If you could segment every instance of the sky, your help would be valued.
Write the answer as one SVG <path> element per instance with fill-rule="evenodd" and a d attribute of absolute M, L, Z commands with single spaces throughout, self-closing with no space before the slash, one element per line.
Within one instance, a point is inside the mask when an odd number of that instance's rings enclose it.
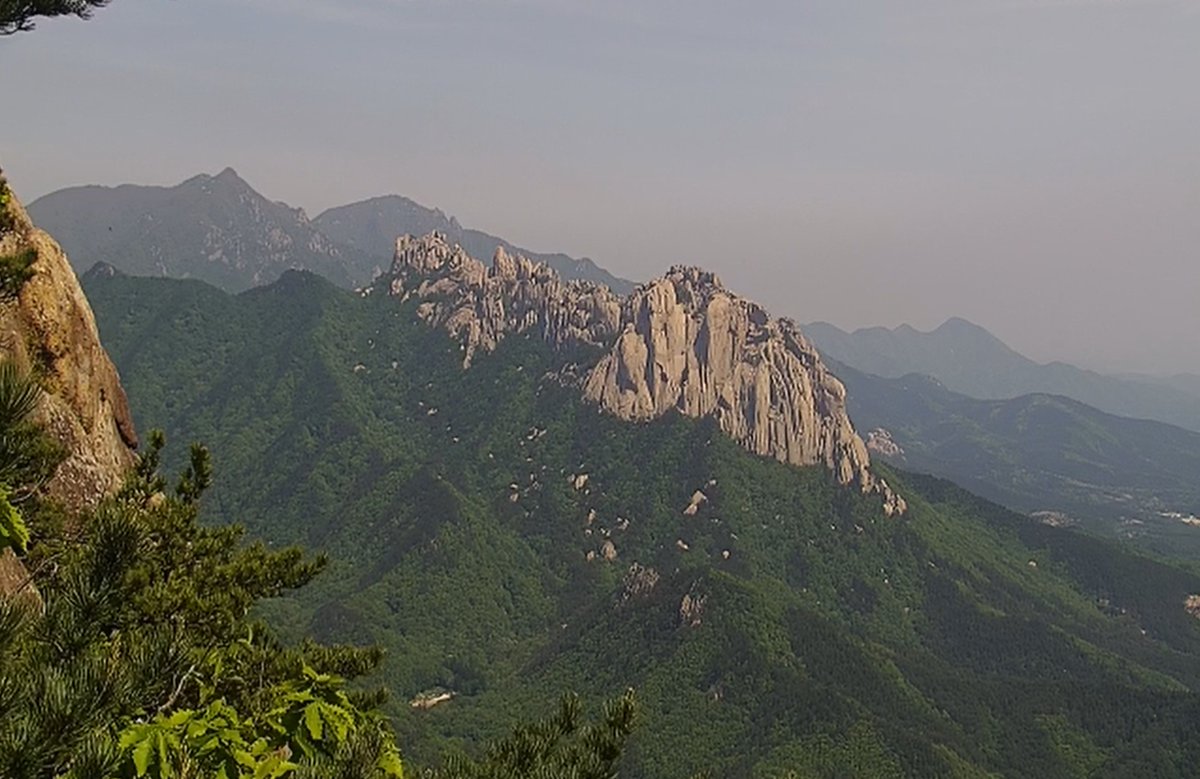
<path fill-rule="evenodd" d="M 260 192 L 309 211 L 389 193 L 405 195 L 530 249 L 588 256 L 618 275 L 645 280 L 680 262 L 714 269 L 731 288 L 801 322 L 826 320 L 845 328 L 906 323 L 926 330 L 955 315 L 977 322 L 1035 360 L 1061 359 L 1103 371 L 1200 372 L 1200 0 L 354 0 L 116 0 L 89 20 L 44 20 L 33 33 L 0 39 L 0 165 L 24 201 L 75 184 L 171 183 L 231 165 Z"/>

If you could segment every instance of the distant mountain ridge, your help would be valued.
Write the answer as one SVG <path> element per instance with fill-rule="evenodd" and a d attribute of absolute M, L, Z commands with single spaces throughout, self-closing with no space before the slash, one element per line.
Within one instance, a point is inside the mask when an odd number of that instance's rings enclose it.
<path fill-rule="evenodd" d="M 357 249 L 373 257 L 391 257 L 397 237 L 407 234 L 424 235 L 435 232 L 445 235 L 450 242 L 459 244 L 472 257 L 490 259 L 498 248 L 547 265 L 565 279 L 579 279 L 603 284 L 619 295 L 629 294 L 635 286 L 632 282 L 615 276 L 586 258 L 576 259 L 561 253 L 538 253 L 516 246 L 502 238 L 464 227 L 453 216 L 449 216 L 439 209 L 431 209 L 403 196 L 387 195 L 325 210 L 313 220 L 315 225 L 334 240 Z"/>
<path fill-rule="evenodd" d="M 347 289 L 362 286 L 389 267 L 395 238 L 401 234 L 441 229 L 472 252 L 489 257 L 499 245 L 547 264 L 565 278 L 597 281 L 625 294 L 634 284 L 616 277 L 586 259 L 578 260 L 563 254 L 535 254 L 499 238 L 465 228 L 439 210 L 431 209 L 395 195 L 331 209 L 311 221 L 302 209 L 266 198 L 229 167 L 213 177 L 203 173 L 172 187 L 132 185 L 71 187 L 43 196 L 28 206 L 32 217 L 59 238 L 78 273 L 101 261 L 132 275 L 200 279 L 232 293 L 273 282 L 287 269 L 310 270 Z"/>
<path fill-rule="evenodd" d="M 979 400 L 952 391 L 930 377 L 914 374 L 898 378 L 880 378 L 831 361 L 830 368 L 847 386 L 847 408 L 854 423 L 867 439 L 873 455 L 895 464 L 951 480 L 991 500 L 1023 512 L 1044 512 L 1043 519 L 1082 525 L 1102 534 L 1134 539 L 1159 553 L 1188 556 L 1200 553 L 1200 529 L 1182 520 L 1200 512 L 1200 433 L 1154 421 L 1114 416 L 1063 396 L 1030 394 L 1004 400 Z"/>
<path fill-rule="evenodd" d="M 921 332 L 905 324 L 893 329 L 878 327 L 862 329 L 849 333 L 823 321 L 805 325 L 803 330 L 825 356 L 857 370 L 885 378 L 899 378 L 912 373 L 932 376 L 952 391 L 980 399 L 1007 399 L 1038 393 L 1066 396 L 1111 414 L 1159 421 L 1200 432 L 1200 383 L 1184 375 L 1173 379 L 1108 376 L 1060 362 L 1040 364 L 1016 352 L 987 330 L 964 319 L 952 318 L 930 332 Z"/>
<path fill-rule="evenodd" d="M 113 188 L 93 186 L 64 189 L 38 199 L 28 207 L 32 216 L 58 237 L 79 272 L 102 260 L 130 274 L 200 279 L 232 292 L 273 281 L 288 268 L 308 268 L 341 286 L 352 286 L 370 263 L 368 256 L 338 245 L 322 234 L 300 209 L 266 199 L 228 167 L 216 176 L 198 175 L 172 187 L 125 185 Z"/>

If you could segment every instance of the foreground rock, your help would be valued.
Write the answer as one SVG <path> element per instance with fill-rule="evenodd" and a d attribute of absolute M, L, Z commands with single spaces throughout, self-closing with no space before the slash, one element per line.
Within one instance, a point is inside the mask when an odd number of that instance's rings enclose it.
<path fill-rule="evenodd" d="M 49 235 L 33 227 L 20 203 L 9 194 L 0 208 L 0 258 L 33 253 L 32 278 L 0 299 L 0 359 L 10 360 L 26 371 L 38 376 L 45 390 L 36 413 L 49 432 L 65 447 L 67 455 L 46 487 L 49 494 L 72 510 L 83 509 L 118 488 L 133 462 L 137 440 L 128 404 L 115 367 L 101 345 L 92 311 L 61 248 Z M 10 552 L 0 557 L 0 587 L 25 581 L 24 570 Z M 7 190 L 0 178 L 0 192 Z"/>
<path fill-rule="evenodd" d="M 868 450 L 845 414 L 845 388 L 824 366 L 818 354 L 789 319 L 772 319 L 763 308 L 726 290 L 714 274 L 681 265 L 622 299 L 603 286 L 581 281 L 565 282 L 546 266 L 498 250 L 490 269 L 435 232 L 419 239 L 407 235 L 398 240 L 391 274 L 385 281 L 388 293 L 403 300 L 417 299 L 419 316 L 434 326 L 443 328 L 462 343 L 466 368 L 479 351 L 491 351 L 509 334 L 534 334 L 556 348 L 595 347 L 599 357 L 582 378 L 582 396 L 617 417 L 642 422 L 676 411 L 695 418 L 714 418 L 725 433 L 754 453 L 798 466 L 825 465 L 842 484 L 855 484 L 865 493 L 879 494 L 888 516 L 905 512 L 905 501 L 871 471 Z"/>

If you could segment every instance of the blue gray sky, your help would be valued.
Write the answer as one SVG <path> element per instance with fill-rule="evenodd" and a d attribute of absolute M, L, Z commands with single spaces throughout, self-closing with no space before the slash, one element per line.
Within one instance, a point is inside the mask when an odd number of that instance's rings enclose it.
<path fill-rule="evenodd" d="M 384 193 L 400 193 L 533 249 L 589 256 L 618 274 L 645 279 L 678 262 L 715 268 L 730 286 L 799 321 L 823 319 L 848 328 L 906 322 L 926 329 L 955 314 L 976 321 L 1032 357 L 1112 370 L 1200 372 L 1200 0 L 801 0 L 735 3 L 712 0 L 116 0 L 91 21 L 45 20 L 34 33 L 0 40 L 4 119 L 0 126 L 0 163 L 25 201 L 74 183 L 172 183 L 231 165 L 263 193 L 310 211 Z"/>

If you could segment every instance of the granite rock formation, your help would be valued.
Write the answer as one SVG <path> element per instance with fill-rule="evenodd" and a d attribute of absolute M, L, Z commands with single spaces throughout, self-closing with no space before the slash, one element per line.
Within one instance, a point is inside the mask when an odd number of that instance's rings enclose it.
<path fill-rule="evenodd" d="M 460 246 L 450 244 L 442 234 L 434 233 L 418 240 L 406 235 L 398 239 L 389 284 L 390 294 L 404 300 L 414 297 L 422 301 L 417 313 L 432 325 L 446 329 L 464 345 L 464 366 L 468 366 L 477 350 L 492 351 L 506 334 L 534 331 L 556 347 L 581 345 L 605 346 L 615 335 L 620 324 L 621 308 L 619 299 L 604 286 L 584 281 L 565 282 L 547 266 L 508 253 L 499 247 L 490 268 L 469 256 Z"/>
<path fill-rule="evenodd" d="M 46 390 L 38 413 L 52 434 L 65 445 L 69 454 L 48 486 L 52 495 L 73 508 L 85 507 L 119 486 L 134 457 L 137 439 L 126 396 L 115 368 L 101 344 L 93 314 L 74 273 L 59 245 L 46 233 L 32 226 L 15 197 L 8 206 L 15 228 L 0 237 L 0 254 L 14 254 L 31 249 L 36 252 L 33 277 L 26 282 L 15 299 L 0 305 L 0 355 L 39 375 Z"/>
<path fill-rule="evenodd" d="M 534 333 L 556 348 L 595 346 L 600 358 L 581 375 L 583 397 L 623 420 L 646 421 L 674 411 L 693 417 L 715 418 L 722 430 L 750 451 L 798 466 L 825 465 L 842 484 L 855 484 L 864 492 L 880 495 L 888 516 L 905 512 L 905 501 L 871 471 L 868 450 L 845 414 L 845 386 L 826 369 L 816 351 L 789 319 L 772 319 L 763 308 L 728 291 L 713 273 L 679 265 L 622 300 L 603 286 L 578 281 L 564 282 L 548 267 L 499 250 L 490 269 L 436 233 L 420 238 L 400 237 L 386 290 L 402 300 L 417 299 L 419 316 L 433 326 L 444 328 L 463 345 L 465 367 L 480 350 L 492 351 L 507 334 Z"/>
<path fill-rule="evenodd" d="M 83 509 L 118 488 L 133 462 L 137 440 L 128 403 L 115 368 L 101 345 L 92 311 L 61 248 L 49 235 L 33 226 L 16 198 L 8 195 L 0 206 L 0 257 L 34 251 L 33 274 L 16 295 L 0 302 L 0 358 L 14 361 L 18 366 L 37 375 L 45 390 L 36 413 L 49 432 L 64 445 L 67 455 L 46 487 L 50 496 L 73 510 Z M 9 555 L 0 565 L 7 568 L 10 580 L 19 574 L 17 561 Z"/>

